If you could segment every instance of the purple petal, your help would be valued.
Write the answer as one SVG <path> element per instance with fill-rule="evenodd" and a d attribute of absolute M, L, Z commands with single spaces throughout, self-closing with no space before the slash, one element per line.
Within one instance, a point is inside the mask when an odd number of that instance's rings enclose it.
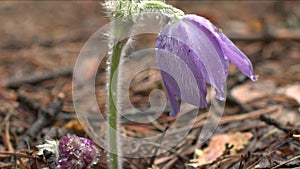
<path fill-rule="evenodd" d="M 187 15 L 183 18 L 189 19 L 187 20 L 193 21 L 193 23 L 197 24 L 197 27 L 204 29 L 205 29 L 210 32 L 219 43 L 225 56 L 226 61 L 228 59 L 227 58 L 238 67 L 240 71 L 254 81 L 256 80 L 256 76 L 253 70 L 253 67 L 251 62 L 243 52 L 224 34 L 220 31 L 208 20 L 202 17 L 194 15 Z"/>
<path fill-rule="evenodd" d="M 211 34 L 208 30 L 199 28 L 199 27 L 188 20 L 184 18 L 173 25 L 168 25 L 162 32 L 159 37 L 165 37 L 157 41 L 157 48 L 164 49 L 176 55 L 182 59 L 187 65 L 190 68 L 198 82 L 198 85 L 202 84 L 206 82 L 212 85 L 216 90 L 219 98 L 223 97 L 224 89 L 224 84 L 227 76 L 228 62 L 224 57 L 221 49 L 218 42 Z M 186 98 L 182 97 L 183 100 L 194 105 L 200 105 L 196 103 L 190 103 L 196 101 Z M 189 85 L 185 86 L 189 88 Z M 199 88 L 205 88 L 204 86 Z M 159 66 L 161 67 L 165 65 Z"/>
<path fill-rule="evenodd" d="M 225 90 L 224 88 L 228 73 L 229 61 L 232 61 L 242 72 L 253 80 L 256 80 L 252 65 L 249 59 L 221 32 L 208 20 L 202 17 L 194 15 L 185 15 L 181 20 L 165 27 L 162 31 L 157 39 L 157 49 L 162 49 L 157 51 L 157 63 L 161 70 L 163 79 L 170 101 L 172 109 L 171 114 L 175 116 L 180 109 L 179 99 L 199 107 L 206 107 L 207 104 L 205 98 L 207 93 L 206 82 L 216 89 L 216 98 L 220 100 L 225 100 Z M 164 71 L 168 73 L 163 73 Z"/>
<path fill-rule="evenodd" d="M 180 109 L 180 105 L 178 101 L 180 99 L 184 101 L 199 107 L 206 107 L 206 102 L 205 98 L 206 94 L 206 89 L 205 80 L 199 76 L 202 74 L 197 74 L 197 77 L 195 77 L 188 64 L 188 63 L 184 62 L 184 59 L 178 57 L 173 55 L 172 53 L 157 49 L 156 54 L 157 52 L 157 63 L 161 70 L 162 79 L 163 79 L 169 99 L 170 99 L 171 109 L 172 109 L 170 114 L 173 116 L 176 116 Z"/>
<path fill-rule="evenodd" d="M 166 89 L 168 96 L 168 97 L 170 101 L 171 110 L 170 115 L 174 117 L 174 116 L 178 115 L 177 114 L 180 110 L 180 104 L 178 100 L 176 99 L 176 95 L 178 98 L 181 94 L 180 95 L 180 91 L 176 82 L 169 74 L 163 71 L 161 73 Z"/>
<path fill-rule="evenodd" d="M 219 58 L 221 53 L 222 55 L 220 47 L 218 53 L 212 42 L 208 39 L 206 34 L 187 21 L 185 22 L 181 21 L 171 26 L 167 26 L 160 35 L 157 40 L 157 49 L 164 49 L 172 54 L 167 54 L 163 51 L 157 50 L 157 63 L 161 70 L 164 70 L 170 74 L 174 79 L 172 80 L 162 73 L 162 77 L 170 100 L 172 109 L 171 114 L 174 115 L 179 111 L 180 106 L 175 97 L 177 96 L 186 102 L 202 108 L 207 107 L 206 98 L 207 91 L 206 88 L 206 82 L 212 84 L 216 89 L 218 97 L 223 99 L 224 85 L 226 78 L 226 72 L 228 71 L 223 68 L 227 66 L 222 65 Z M 190 39 L 193 43 L 200 44 L 196 46 L 190 42 Z M 179 88 L 174 86 L 178 83 Z M 193 30 L 199 33 L 193 33 Z M 173 53 L 176 56 L 172 56 Z M 214 66 L 219 64 L 219 66 Z M 192 38 L 197 37 L 199 38 Z"/>
<path fill-rule="evenodd" d="M 203 71 L 205 73 L 204 77 L 205 77 L 207 83 L 214 87 L 216 90 L 216 97 L 220 100 L 225 100 L 224 89 L 224 85 L 226 81 L 228 72 L 229 63 L 227 59 L 225 58 L 219 43 L 217 39 L 206 27 L 210 27 L 210 22 L 202 22 L 202 18 L 195 15 L 187 15 L 182 19 L 188 26 L 189 30 L 190 40 L 189 46 L 196 52 L 199 58 L 203 64 L 199 63 L 198 66 L 202 67 Z"/>
<path fill-rule="evenodd" d="M 257 76 L 255 74 L 253 70 L 253 67 L 251 62 L 245 54 L 235 45 L 233 43 L 227 36 L 222 33 L 219 33 L 222 41 L 219 43 L 222 43 L 222 48 L 225 55 L 231 62 L 235 64 L 242 73 L 249 77 L 252 81 L 256 81 L 257 80 Z"/>

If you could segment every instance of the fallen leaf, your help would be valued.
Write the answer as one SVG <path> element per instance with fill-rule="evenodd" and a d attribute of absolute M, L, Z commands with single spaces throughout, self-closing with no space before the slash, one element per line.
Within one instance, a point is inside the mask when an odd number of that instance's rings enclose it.
<path fill-rule="evenodd" d="M 236 133 L 223 134 L 217 135 L 212 137 L 209 143 L 208 147 L 203 150 L 199 150 L 199 149 L 195 150 L 196 159 L 192 159 L 190 164 L 188 165 L 196 168 L 197 167 L 208 164 L 212 162 L 222 155 L 226 148 L 225 147 L 226 144 L 233 145 L 233 148 L 229 150 L 231 154 L 235 154 L 245 148 L 245 145 L 247 145 L 249 140 L 254 136 L 251 132 L 242 133 L 238 132 Z"/>
<path fill-rule="evenodd" d="M 288 97 L 293 98 L 295 100 L 300 104 L 300 84 L 295 84 L 293 85 L 288 85 L 288 86 L 283 88 L 278 91 L 279 94 L 283 94 L 287 96 Z"/>
<path fill-rule="evenodd" d="M 267 80 L 265 81 L 261 81 L 254 83 L 246 83 L 246 84 L 235 87 L 231 92 L 231 95 L 236 99 L 242 103 L 248 103 L 254 100 L 265 97 L 275 92 L 276 87 L 275 83 L 272 81 Z"/>
<path fill-rule="evenodd" d="M 70 129 L 80 132 L 83 132 L 84 131 L 82 127 L 77 119 L 73 120 L 71 120 L 63 126 L 63 128 Z"/>

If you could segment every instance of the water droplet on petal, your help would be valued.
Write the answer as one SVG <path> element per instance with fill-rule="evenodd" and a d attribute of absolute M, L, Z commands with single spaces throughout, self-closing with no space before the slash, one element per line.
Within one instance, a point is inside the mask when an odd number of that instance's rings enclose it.
<path fill-rule="evenodd" d="M 225 97 L 221 96 L 217 96 L 217 99 L 221 101 L 225 101 Z"/>
<path fill-rule="evenodd" d="M 216 96 L 214 97 L 220 101 L 225 101 L 226 99 L 225 100 L 225 95 L 226 94 L 222 93 L 217 92 Z"/>
<path fill-rule="evenodd" d="M 251 75 L 250 78 L 252 81 L 257 81 L 258 77 L 258 75 Z"/>

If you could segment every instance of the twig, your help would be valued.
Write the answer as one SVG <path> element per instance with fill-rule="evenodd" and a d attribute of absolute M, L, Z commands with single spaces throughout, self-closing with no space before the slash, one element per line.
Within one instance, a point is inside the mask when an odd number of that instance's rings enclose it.
<path fill-rule="evenodd" d="M 281 110 L 281 106 L 273 106 L 268 108 L 259 110 L 244 114 L 240 115 L 227 116 L 221 119 L 219 123 L 219 125 L 226 124 L 230 122 L 237 121 L 246 120 L 244 119 L 258 118 L 261 114 L 265 114 L 272 113 L 276 111 L 280 111 Z M 201 127 L 205 124 L 205 120 L 201 120 L 203 121 L 198 122 L 192 127 L 184 127 L 174 131 L 172 131 L 168 134 L 174 134 L 187 131 L 188 130 L 190 130 Z"/>
<path fill-rule="evenodd" d="M 156 148 L 155 146 L 154 155 L 151 159 L 148 167 L 151 167 L 154 163 L 157 153 L 159 149 L 159 146 L 157 146 Z M 162 135 L 160 141 L 159 139 L 159 144 L 160 146 L 165 136 L 166 132 L 167 131 L 169 127 L 166 127 L 165 130 Z"/>
<path fill-rule="evenodd" d="M 292 130 L 294 129 L 286 127 L 285 127 L 280 123 L 271 117 L 267 116 L 263 114 L 261 115 L 260 116 L 260 120 L 265 122 L 266 123 L 270 125 L 272 125 L 281 130 L 287 133 L 288 133 Z M 300 133 L 300 131 L 297 129 L 294 130 L 298 133 Z"/>
<path fill-rule="evenodd" d="M 154 126 L 159 130 L 163 132 L 164 131 L 165 131 L 167 130 L 163 128 L 166 128 L 160 124 L 155 120 L 151 121 L 151 122 L 153 125 Z M 149 116 L 147 116 L 148 120 L 150 121 L 151 120 Z M 168 128 L 168 127 L 167 126 L 167 128 Z"/>
<path fill-rule="evenodd" d="M 278 165 L 276 165 L 276 166 L 271 168 L 271 169 L 275 169 L 280 167 L 290 162 L 300 158 L 300 155 L 296 156 Z"/>
<path fill-rule="evenodd" d="M 21 77 L 14 77 L 6 79 L 4 81 L 0 86 L 4 87 L 17 88 L 24 84 L 34 84 L 47 80 L 52 79 L 56 77 L 63 76 L 71 75 L 73 70 L 73 67 L 67 67 L 69 68 L 65 68 L 54 71 L 48 72 L 44 72 L 36 74 L 28 74 L 24 75 Z"/>
<path fill-rule="evenodd" d="M 13 152 L 14 150 L 13 146 L 12 145 L 10 140 L 10 136 L 9 132 L 10 122 L 8 121 L 7 120 L 5 130 L 6 142 L 8 147 L 8 151 Z"/>
<path fill-rule="evenodd" d="M 4 143 L 7 147 L 9 152 L 13 152 L 14 150 L 14 149 L 11 143 L 10 138 L 9 130 L 10 124 L 9 120 L 11 116 L 11 113 L 8 113 L 4 119 L 5 125 L 5 136 Z"/>
<path fill-rule="evenodd" d="M 38 110 L 38 114 L 39 112 L 38 118 L 33 124 L 26 132 L 25 135 L 20 143 L 17 147 L 17 149 L 20 149 L 25 147 L 26 143 L 31 142 L 29 141 L 37 135 L 41 129 L 53 123 L 57 115 L 60 111 L 63 105 L 63 103 L 61 99 L 60 98 L 56 98 L 51 104 L 48 108 L 39 108 Z"/>
<path fill-rule="evenodd" d="M 24 104 L 25 105 L 30 109 L 37 111 L 40 109 L 40 104 L 39 106 L 38 102 L 33 101 L 27 98 L 26 95 L 23 94 L 22 90 L 18 90 L 18 97 L 17 101 L 19 101 L 19 102 Z"/>
<path fill-rule="evenodd" d="M 181 155 L 180 152 L 176 151 L 177 150 L 170 149 L 170 150 L 165 147 L 161 146 L 160 144 L 151 142 L 144 142 L 146 143 L 142 143 L 142 145 L 138 148 L 141 148 L 141 146 L 148 145 L 156 146 L 157 147 L 161 149 L 164 149 L 169 151 L 173 154 L 177 156 L 175 157 L 180 157 L 180 158 L 185 160 L 188 161 L 188 158 L 184 156 Z"/>
<path fill-rule="evenodd" d="M 189 157 L 188 159 L 187 154 L 190 154 L 190 150 L 194 150 L 196 148 L 194 147 L 192 148 L 187 151 L 184 151 L 187 149 L 180 149 L 176 151 L 177 150 L 173 150 L 177 153 L 173 153 L 177 155 L 175 156 L 164 166 L 163 165 L 163 169 L 167 169 L 174 168 L 174 164 L 179 160 L 177 159 L 181 159 L 185 161 L 189 161 Z M 189 146 L 188 144 L 187 146 Z"/>
<path fill-rule="evenodd" d="M 162 169 L 168 169 L 173 168 L 174 163 L 178 160 L 178 156 L 175 156 L 172 160 L 167 163 Z"/>
<path fill-rule="evenodd" d="M 155 165 L 159 165 L 165 163 L 170 160 L 174 158 L 173 156 L 163 156 L 165 157 L 161 157 L 155 160 Z"/>
<path fill-rule="evenodd" d="M 11 168 L 14 164 L 11 162 L 6 163 L 2 162 L 0 162 L 0 168 Z"/>
<path fill-rule="evenodd" d="M 39 158 L 38 156 L 34 156 L 29 154 L 25 152 L 12 152 L 4 151 L 0 151 L 0 157 L 7 157 L 14 156 L 28 158 Z"/>

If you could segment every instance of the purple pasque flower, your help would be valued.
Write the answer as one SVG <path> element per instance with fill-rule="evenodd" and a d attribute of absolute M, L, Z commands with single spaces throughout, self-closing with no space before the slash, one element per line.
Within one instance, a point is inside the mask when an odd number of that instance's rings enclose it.
<path fill-rule="evenodd" d="M 58 149 L 59 149 L 58 163 L 60 167 L 60 168 L 67 169 L 85 169 L 92 165 L 97 163 L 97 157 L 99 153 L 97 149 L 91 140 L 87 139 L 88 138 L 79 137 L 75 135 L 68 134 L 67 136 L 62 137 L 59 141 Z"/>
<path fill-rule="evenodd" d="M 170 115 L 176 116 L 180 109 L 180 105 L 179 101 L 181 100 L 200 108 L 204 108 L 207 106 L 206 97 L 207 93 L 206 84 L 210 84 L 216 91 L 216 98 L 220 100 L 225 100 L 225 85 L 228 73 L 229 61 L 233 63 L 238 67 L 240 71 L 254 81 L 256 80 L 256 76 L 254 73 L 252 64 L 245 54 L 236 47 L 231 40 L 218 29 L 208 20 L 202 17 L 195 15 L 185 15 L 177 22 L 167 25 L 158 36 L 156 46 L 156 53 L 157 63 L 161 71 L 162 78 L 170 101 L 171 109 Z"/>

